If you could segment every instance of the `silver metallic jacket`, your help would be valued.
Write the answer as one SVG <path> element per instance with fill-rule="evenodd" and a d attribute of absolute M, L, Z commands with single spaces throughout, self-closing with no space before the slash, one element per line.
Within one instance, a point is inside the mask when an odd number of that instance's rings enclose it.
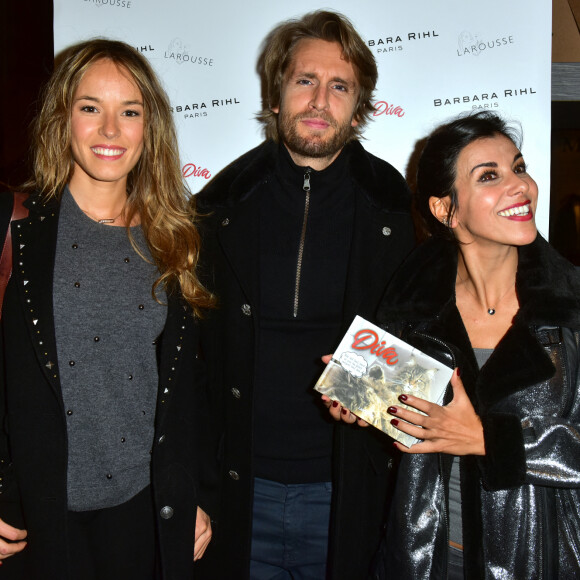
<path fill-rule="evenodd" d="M 398 273 L 378 312 L 380 323 L 434 357 L 460 369 L 465 388 L 484 426 L 486 456 L 460 458 L 465 578 L 532 579 L 580 578 L 580 273 L 538 236 L 535 242 L 520 249 L 516 288 L 521 305 L 513 324 L 480 372 L 453 297 L 458 254 L 452 243 L 433 239 L 419 247 Z M 448 525 L 448 483 L 452 457 L 444 454 L 403 455 L 385 537 L 379 553 L 373 579 L 447 579 Z"/>

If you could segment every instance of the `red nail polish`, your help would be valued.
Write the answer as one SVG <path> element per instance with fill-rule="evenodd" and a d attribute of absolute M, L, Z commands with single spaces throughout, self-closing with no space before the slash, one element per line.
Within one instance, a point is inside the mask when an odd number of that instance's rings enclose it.
<path fill-rule="evenodd" d="M 344 415 L 347 415 L 348 411 L 348 410 L 343 408 L 342 410 L 342 414 Z"/>
<path fill-rule="evenodd" d="M 332 407 L 334 408 L 338 407 L 339 404 L 338 401 L 333 401 L 332 403 Z"/>
<path fill-rule="evenodd" d="M 460 371 L 459 367 L 457 367 L 457 375 L 459 378 L 461 374 Z"/>
<path fill-rule="evenodd" d="M 399 423 L 400 422 L 396 419 L 392 419 L 390 422 L 393 426 L 397 427 Z"/>
<path fill-rule="evenodd" d="M 398 397 L 399 399 L 399 400 L 403 402 L 407 401 L 408 397 L 406 396 L 408 395 L 402 394 Z"/>
<path fill-rule="evenodd" d="M 393 406 L 389 406 L 387 410 L 389 414 L 396 414 L 397 412 L 397 408 Z"/>

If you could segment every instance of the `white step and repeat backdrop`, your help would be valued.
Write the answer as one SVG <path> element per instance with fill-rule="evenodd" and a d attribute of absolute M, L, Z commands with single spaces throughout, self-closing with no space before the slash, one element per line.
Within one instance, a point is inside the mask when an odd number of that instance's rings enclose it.
<path fill-rule="evenodd" d="M 468 110 L 488 108 L 522 124 L 524 135 L 523 149 L 528 166 L 540 189 L 538 227 L 547 238 L 549 214 L 551 63 L 551 27 L 552 3 L 548 0 L 406 0 L 333 0 L 323 3 L 312 0 L 294 0 L 287 2 L 252 0 L 193 1 L 189 0 L 54 0 L 55 52 L 75 42 L 100 35 L 125 41 L 144 53 L 161 77 L 169 94 L 179 135 L 183 172 L 193 193 L 199 191 L 211 177 L 242 153 L 262 142 L 263 136 L 255 115 L 261 107 L 259 78 L 256 72 L 256 62 L 264 36 L 279 22 L 321 7 L 336 10 L 349 17 L 376 57 L 379 73 L 374 120 L 365 131 L 365 147 L 406 174 L 416 144 L 441 122 Z"/>

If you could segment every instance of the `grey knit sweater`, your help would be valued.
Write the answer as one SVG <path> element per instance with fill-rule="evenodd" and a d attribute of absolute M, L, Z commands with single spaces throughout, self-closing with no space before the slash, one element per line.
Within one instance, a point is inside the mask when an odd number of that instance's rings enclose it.
<path fill-rule="evenodd" d="M 165 323 L 166 308 L 153 300 L 150 290 L 158 272 L 154 265 L 143 260 L 132 248 L 125 228 L 98 224 L 82 212 L 67 189 L 63 195 L 60 214 L 53 286 L 54 320 L 62 391 L 68 436 L 68 504 L 70 510 L 83 511 L 115 506 L 127 501 L 150 483 L 150 453 L 154 430 L 154 418 L 158 381 L 155 342 Z M 149 256 L 140 227 L 133 227 L 132 233 L 145 255 Z"/>

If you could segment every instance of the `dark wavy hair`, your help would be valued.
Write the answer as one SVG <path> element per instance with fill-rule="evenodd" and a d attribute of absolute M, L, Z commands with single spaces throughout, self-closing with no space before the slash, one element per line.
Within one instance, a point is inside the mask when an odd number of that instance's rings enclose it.
<path fill-rule="evenodd" d="M 462 150 L 476 140 L 501 135 L 513 142 L 516 147 L 520 150 L 522 140 L 521 129 L 512 126 L 498 115 L 489 111 L 481 111 L 474 114 L 464 115 L 438 127 L 429 135 L 418 162 L 416 188 L 414 202 L 416 210 L 429 234 L 451 240 L 455 239 L 451 230 L 437 219 L 430 210 L 429 201 L 431 197 L 443 198 L 449 196 L 450 202 L 447 217 L 449 223 L 457 207 L 457 192 L 455 186 L 458 158 Z"/>
<path fill-rule="evenodd" d="M 280 106 L 282 86 L 285 72 L 292 61 L 297 46 L 302 39 L 317 39 L 341 44 L 344 59 L 353 66 L 359 86 L 359 93 L 354 116 L 359 124 L 353 128 L 351 139 L 359 137 L 374 111 L 371 101 L 378 77 L 378 71 L 374 56 L 348 19 L 340 13 L 320 10 L 306 14 L 302 18 L 285 21 L 275 28 L 268 36 L 264 42 L 258 62 L 257 69 L 262 81 L 262 110 L 257 116 L 258 120 L 264 124 L 266 137 L 278 141 L 278 115 L 270 109 Z"/>

